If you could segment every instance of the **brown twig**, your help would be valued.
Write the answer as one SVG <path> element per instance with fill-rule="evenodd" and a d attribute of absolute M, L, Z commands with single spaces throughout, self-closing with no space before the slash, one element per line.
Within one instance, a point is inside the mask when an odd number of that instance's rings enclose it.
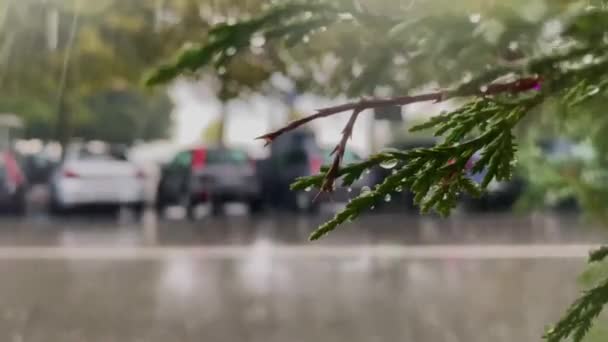
<path fill-rule="evenodd" d="M 523 92 L 535 89 L 539 90 L 542 82 L 542 78 L 538 76 L 521 78 L 512 82 L 504 83 L 489 84 L 479 89 L 465 90 L 440 91 L 424 94 L 412 96 L 404 96 L 385 99 L 364 99 L 360 101 L 317 110 L 316 113 L 304 118 L 293 121 L 284 127 L 256 138 L 265 140 L 267 145 L 271 143 L 281 135 L 297 128 L 309 122 L 317 119 L 352 110 L 353 112 L 347 124 L 342 132 L 342 137 L 332 153 L 335 154 L 332 164 L 326 173 L 324 181 L 315 199 L 323 192 L 332 192 L 334 188 L 334 184 L 337 177 L 348 139 L 351 137 L 354 125 L 359 114 L 363 111 L 367 109 L 379 108 L 393 106 L 404 106 L 412 103 L 433 101 L 440 102 L 456 97 L 479 96 L 490 96 L 505 93 L 516 93 Z"/>
<path fill-rule="evenodd" d="M 453 90 L 451 91 L 439 91 L 425 94 L 410 96 L 404 96 L 385 99 L 371 99 L 320 109 L 314 114 L 294 121 L 279 129 L 256 138 L 257 139 L 265 140 L 267 145 L 271 143 L 281 135 L 297 128 L 311 121 L 321 118 L 330 116 L 351 110 L 357 109 L 361 111 L 368 109 L 396 106 L 403 106 L 414 103 L 434 101 L 435 102 L 441 102 L 454 97 L 479 96 L 490 96 L 505 93 L 517 93 L 537 89 L 542 82 L 542 78 L 537 76 L 522 78 L 512 82 L 487 85 L 486 89 L 476 89 L 472 91 L 462 92 Z"/>
<path fill-rule="evenodd" d="M 338 176 L 341 163 L 345 152 L 348 139 L 352 137 L 353 129 L 358 116 L 362 110 L 361 108 L 355 108 L 349 120 L 341 133 L 342 137 L 339 143 L 335 147 L 331 154 L 334 156 L 332 164 L 326 173 L 325 178 L 319 192 L 312 201 L 317 199 L 320 194 L 324 192 L 333 192 L 334 188 L 334 183 Z"/>

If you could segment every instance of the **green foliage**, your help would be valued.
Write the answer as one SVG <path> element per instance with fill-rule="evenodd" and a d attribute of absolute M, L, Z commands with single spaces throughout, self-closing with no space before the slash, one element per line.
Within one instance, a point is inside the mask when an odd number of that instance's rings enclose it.
<path fill-rule="evenodd" d="M 168 82 L 180 75 L 193 73 L 210 64 L 217 68 L 226 68 L 237 54 L 250 51 L 251 45 L 255 45 L 255 39 L 263 39 L 265 45 L 277 39 L 284 40 L 288 46 L 292 46 L 301 41 L 304 36 L 336 19 L 336 12 L 331 10 L 331 6 L 308 1 L 299 3 L 289 3 L 277 7 L 263 15 L 250 20 L 246 20 L 233 24 L 224 23 L 216 26 L 209 30 L 206 43 L 197 45 L 187 45 L 176 56 L 173 61 L 159 67 L 144 78 L 147 85 L 154 85 Z"/>
<path fill-rule="evenodd" d="M 2 11 L 0 23 L 0 90 L 4 96 L 0 103 L 0 112 L 8 111 L 21 115 L 26 124 L 26 136 L 45 139 L 58 139 L 58 131 L 66 131 L 83 138 L 106 139 L 128 142 L 137 139 L 162 138 L 168 134 L 170 114 L 167 95 L 157 92 L 142 92 L 137 83 L 144 71 L 155 63 L 154 56 L 160 56 L 175 49 L 181 41 L 199 35 L 200 31 L 188 15 L 188 8 L 176 6 L 176 2 L 193 3 L 197 1 L 173 1 L 172 12 L 181 19 L 181 24 L 192 24 L 187 30 L 180 25 L 159 27 L 155 18 L 156 4 L 152 1 L 122 1 L 112 0 L 90 1 L 55 0 L 46 1 L 32 0 L 0 0 Z M 115 102 L 107 100 L 108 94 L 126 94 Z M 75 15 L 77 19 L 72 45 L 69 39 Z M 66 81 L 62 90 L 61 76 L 65 69 Z M 60 113 L 66 114 L 67 120 L 60 121 Z M 197 16 L 198 26 L 202 24 L 201 18 Z M 125 123 L 116 127 L 116 122 Z"/>
<path fill-rule="evenodd" d="M 604 246 L 600 248 L 591 252 L 590 253 L 589 258 L 589 262 L 591 263 L 603 261 L 607 256 L 608 258 L 608 246 Z"/>
<path fill-rule="evenodd" d="M 548 342 L 559 342 L 571 337 L 574 342 L 600 340 L 599 337 L 606 337 L 606 330 L 601 327 L 593 327 L 594 320 L 598 317 L 602 310 L 604 305 L 608 302 L 608 274 L 606 266 L 605 259 L 608 255 L 608 247 L 602 247 L 591 252 L 589 256 L 589 267 L 581 277 L 581 281 L 587 289 L 583 291 L 582 295 L 572 304 L 567 313 L 560 322 L 546 332 L 545 337 Z"/>
<path fill-rule="evenodd" d="M 582 296 L 578 298 L 575 302 L 569 309 L 566 315 L 552 328 L 548 330 L 544 337 L 549 342 L 559 342 L 571 337 L 574 342 L 580 342 L 590 330 L 594 321 L 600 314 L 605 304 L 608 303 L 608 279 L 596 286 L 583 292 Z"/>
<path fill-rule="evenodd" d="M 209 145 L 220 144 L 223 138 L 223 134 L 224 124 L 222 119 L 217 119 L 208 124 L 206 128 L 203 131 L 201 136 L 202 142 Z"/>

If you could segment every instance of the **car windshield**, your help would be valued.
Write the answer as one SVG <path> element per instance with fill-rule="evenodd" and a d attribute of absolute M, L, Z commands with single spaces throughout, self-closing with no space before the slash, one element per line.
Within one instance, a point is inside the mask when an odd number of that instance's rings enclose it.
<path fill-rule="evenodd" d="M 224 164 L 239 165 L 247 163 L 248 157 L 246 153 L 239 150 L 235 150 L 222 149 L 218 150 L 211 150 L 207 151 L 206 161 L 210 164 Z"/>
<path fill-rule="evenodd" d="M 124 154 L 120 149 L 104 144 L 86 144 L 88 145 L 79 146 L 75 148 L 71 152 L 68 152 L 68 158 L 76 160 L 97 161 L 114 161 L 125 160 L 126 158 Z"/>

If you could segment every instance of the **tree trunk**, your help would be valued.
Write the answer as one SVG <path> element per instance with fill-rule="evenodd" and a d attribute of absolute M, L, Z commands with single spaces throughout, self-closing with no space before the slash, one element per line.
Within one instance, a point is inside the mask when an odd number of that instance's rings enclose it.
<path fill-rule="evenodd" d="M 219 125 L 218 130 L 217 143 L 218 147 L 225 147 L 226 145 L 226 133 L 228 118 L 227 106 L 223 103 L 222 103 L 220 111 Z"/>

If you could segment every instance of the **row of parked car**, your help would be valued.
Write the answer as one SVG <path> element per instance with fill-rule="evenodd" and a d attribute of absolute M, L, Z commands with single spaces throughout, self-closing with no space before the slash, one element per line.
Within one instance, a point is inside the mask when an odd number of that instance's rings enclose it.
<path fill-rule="evenodd" d="M 168 205 L 180 204 L 186 208 L 188 215 L 192 217 L 194 208 L 199 204 L 205 202 L 210 203 L 213 211 L 218 213 L 224 202 L 237 200 L 247 203 L 251 212 L 257 212 L 266 207 L 270 207 L 305 212 L 316 212 L 325 201 L 345 202 L 359 193 L 363 187 L 371 187 L 383 181 L 393 170 L 377 167 L 348 188 L 338 187 L 334 193 L 321 195 L 317 200 L 313 200 L 317 193 L 313 191 L 291 191 L 288 186 L 299 177 L 312 175 L 319 172 L 322 165 L 331 164 L 331 149 L 322 148 L 317 143 L 314 135 L 310 130 L 301 129 L 281 136 L 270 146 L 270 156 L 266 159 L 253 161 L 242 151 L 224 148 L 214 149 L 200 147 L 186 150 L 179 153 L 163 169 L 158 189 L 157 206 L 161 211 Z M 497 209 L 508 209 L 514 204 L 524 189 L 524 181 L 517 177 L 510 182 L 492 183 L 486 195 L 481 198 L 463 198 L 464 207 L 474 210 Z M 412 195 L 407 192 L 395 193 L 391 202 L 381 204 L 386 209 L 402 210 L 406 209 L 415 210 Z M 403 150 L 433 146 L 436 141 L 430 140 L 415 140 L 391 146 Z M 359 161 L 360 157 L 352 151 L 346 151 L 343 162 L 347 164 Z M 470 175 L 475 180 L 480 182 L 486 174 L 482 173 Z"/>
<path fill-rule="evenodd" d="M 331 163 L 331 150 L 320 147 L 311 131 L 302 129 L 283 135 L 271 145 L 269 157 L 262 160 L 252 160 L 246 152 L 235 148 L 195 146 L 176 153 L 170 161 L 161 167 L 155 190 L 155 205 L 159 213 L 163 213 L 168 206 L 179 205 L 184 207 L 188 217 L 194 218 L 196 206 L 205 203 L 210 204 L 214 214 L 221 213 L 224 203 L 236 201 L 245 203 L 253 214 L 269 207 L 306 212 L 315 212 L 323 202 L 332 201 L 345 202 L 360 192 L 363 187 L 371 187 L 382 182 L 392 171 L 378 166 L 349 188 L 338 188 L 335 193 L 323 196 L 314 202 L 315 191 L 290 191 L 289 186 L 296 178 L 319 173 L 321 166 Z M 0 159 L 0 184 L 5 184 L 0 189 L 0 205 L 16 213 L 25 213 L 27 180 L 38 183 L 47 182 L 49 191 L 49 209 L 55 213 L 61 213 L 82 205 L 99 204 L 116 204 L 133 207 L 137 212 L 147 204 L 146 189 L 150 187 L 151 175 L 128 158 L 126 149 L 99 142 L 72 144 L 67 149 L 62 162 L 52 163 L 32 156 L 19 158 L 12 152 L 5 152 Z M 508 209 L 514 204 L 524 190 L 525 182 L 516 176 L 511 182 L 491 183 L 483 198 L 463 198 L 464 207 L 474 210 L 497 209 Z M 381 204 L 385 210 L 415 210 L 412 195 L 407 192 L 395 192 L 392 202 Z M 414 140 L 390 146 L 403 150 L 432 146 L 436 142 L 432 140 Z M 347 151 L 344 157 L 344 164 L 356 162 L 361 159 L 355 152 Z M 474 180 L 480 182 L 485 175 L 481 173 L 469 175 Z"/>

